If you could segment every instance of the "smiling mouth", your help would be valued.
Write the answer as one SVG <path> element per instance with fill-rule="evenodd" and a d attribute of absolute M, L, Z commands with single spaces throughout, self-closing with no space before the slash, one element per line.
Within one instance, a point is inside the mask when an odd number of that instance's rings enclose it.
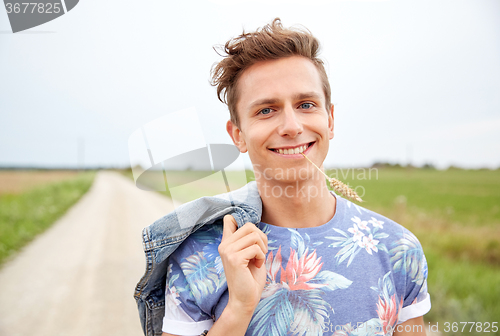
<path fill-rule="evenodd" d="M 270 148 L 268 149 L 277 153 L 286 155 L 299 154 L 304 152 L 315 143 L 314 141 L 307 144 L 291 148 Z"/>

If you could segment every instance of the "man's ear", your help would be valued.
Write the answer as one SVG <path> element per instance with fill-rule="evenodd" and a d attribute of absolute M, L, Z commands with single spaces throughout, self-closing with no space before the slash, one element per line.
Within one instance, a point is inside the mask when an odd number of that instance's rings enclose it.
<path fill-rule="evenodd" d="M 240 129 L 230 120 L 228 120 L 226 125 L 226 129 L 236 147 L 238 148 L 241 153 L 243 153 L 247 152 L 246 142 L 245 141 L 242 133 Z"/>
<path fill-rule="evenodd" d="M 335 105 L 331 104 L 331 108 L 328 111 L 328 120 L 329 136 L 330 141 L 334 136 L 334 106 Z"/>

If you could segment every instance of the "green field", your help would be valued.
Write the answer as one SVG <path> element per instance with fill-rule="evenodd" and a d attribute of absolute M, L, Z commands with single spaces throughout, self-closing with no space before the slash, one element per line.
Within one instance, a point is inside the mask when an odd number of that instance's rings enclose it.
<path fill-rule="evenodd" d="M 364 194 L 362 206 L 380 213 L 398 222 L 411 230 L 420 240 L 427 258 L 429 270 L 428 286 L 432 299 L 432 309 L 426 316 L 426 321 L 438 322 L 442 326 L 444 322 L 500 322 L 500 231 L 500 170 L 461 170 L 457 169 L 442 171 L 426 169 L 385 168 L 372 171 L 370 180 L 357 171 L 347 177 L 346 170 L 342 172 L 333 170 L 328 171 L 329 176 L 341 178 L 344 173 L 344 181 Z M 463 332 L 449 333 L 459 335 L 484 333 L 469 332 L 468 330 Z"/>
<path fill-rule="evenodd" d="M 96 172 L 85 172 L 68 179 L 38 186 L 32 189 L 17 193 L 0 193 L 0 265 L 11 255 L 29 242 L 37 235 L 46 229 L 60 217 L 85 194 L 92 184 Z"/>
<path fill-rule="evenodd" d="M 460 327 L 458 332 L 444 333 L 451 335 L 480 335 L 485 333 L 466 330 L 462 333 L 460 322 L 500 322 L 500 230 L 500 170 L 469 170 L 453 169 L 442 171 L 431 169 L 401 168 L 327 170 L 328 175 L 339 179 L 356 189 L 364 201 L 361 205 L 396 221 L 411 230 L 420 240 L 425 252 L 429 268 L 428 277 L 428 285 L 432 300 L 432 309 L 425 317 L 426 322 L 439 323 L 440 331 L 444 332 L 444 322 L 457 322 Z M 178 200 L 185 201 L 206 195 L 213 195 L 216 187 L 220 187 L 220 183 L 206 183 L 203 188 L 185 187 L 186 198 Z M 175 172 L 188 180 L 193 172 Z M 247 175 L 249 181 L 253 179 L 253 173 L 248 170 Z M 500 334 L 489 331 L 488 335 Z"/>
<path fill-rule="evenodd" d="M 372 172 L 372 180 L 345 179 L 352 187 L 357 186 L 359 191 L 365 191 L 363 206 L 376 211 L 404 225 L 417 234 L 425 247 L 455 260 L 482 262 L 500 268 L 500 171 L 478 170 L 473 171 L 459 170 L 438 171 L 434 170 L 378 169 L 378 180 Z"/>

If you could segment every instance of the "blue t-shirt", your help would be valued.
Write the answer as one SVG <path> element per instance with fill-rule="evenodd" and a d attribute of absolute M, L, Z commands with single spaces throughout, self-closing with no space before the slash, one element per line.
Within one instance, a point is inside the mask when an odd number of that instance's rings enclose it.
<path fill-rule="evenodd" d="M 337 199 L 335 216 L 327 223 L 313 228 L 288 228 L 275 226 L 261 222 L 258 226 L 268 237 L 268 252 L 266 258 L 267 281 L 260 300 L 246 332 L 246 336 L 317 335 L 390 335 L 397 325 L 407 320 L 424 315 L 430 310 L 430 297 L 427 291 L 427 265 L 421 245 L 411 232 L 390 219 L 359 206 L 331 192 Z M 170 257 L 166 285 L 166 302 L 163 332 L 179 335 L 198 335 L 209 329 L 221 314 L 228 302 L 227 283 L 218 250 L 223 231 L 222 225 L 204 226 L 188 237 Z"/>

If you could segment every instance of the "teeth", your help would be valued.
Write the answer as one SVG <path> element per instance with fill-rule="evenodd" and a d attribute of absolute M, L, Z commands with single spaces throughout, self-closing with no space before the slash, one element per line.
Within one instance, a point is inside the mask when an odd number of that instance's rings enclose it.
<path fill-rule="evenodd" d="M 287 154 L 285 155 L 292 154 L 296 154 L 304 152 L 308 147 L 307 145 L 303 145 L 295 148 L 287 149 L 280 149 L 274 150 L 282 154 Z"/>

